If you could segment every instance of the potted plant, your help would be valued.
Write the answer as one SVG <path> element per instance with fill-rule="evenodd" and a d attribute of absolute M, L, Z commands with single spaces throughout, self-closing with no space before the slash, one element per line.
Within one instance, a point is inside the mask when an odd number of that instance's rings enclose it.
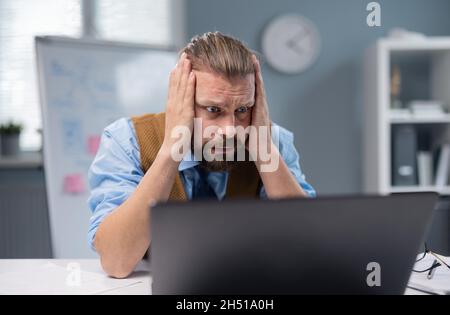
<path fill-rule="evenodd" d="M 24 127 L 20 124 L 10 122 L 8 123 L 0 125 L 0 139 L 1 149 L 0 151 L 2 155 L 8 156 L 12 156 L 17 155 L 20 151 L 19 138 L 20 140 L 20 134 Z"/>

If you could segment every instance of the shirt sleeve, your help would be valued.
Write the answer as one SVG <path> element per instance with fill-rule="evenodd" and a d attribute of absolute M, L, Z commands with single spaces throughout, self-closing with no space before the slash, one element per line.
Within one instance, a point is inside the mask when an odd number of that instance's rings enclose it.
<path fill-rule="evenodd" d="M 309 197 L 313 198 L 316 197 L 316 192 L 314 188 L 306 181 L 306 177 L 303 173 L 300 164 L 300 158 L 299 154 L 296 149 L 294 143 L 294 137 L 293 133 L 282 127 L 274 124 L 274 128 L 272 128 L 272 132 L 274 139 L 278 140 L 279 144 L 279 149 L 281 156 L 289 169 L 296 179 L 299 184 Z M 265 190 L 264 186 L 261 187 L 260 196 L 262 198 L 267 198 L 267 194 Z"/>
<path fill-rule="evenodd" d="M 88 241 L 91 248 L 95 251 L 94 242 L 96 232 L 100 224 L 105 218 L 110 213 L 128 199 L 128 198 L 134 191 L 144 174 L 140 166 L 140 157 L 134 129 L 130 120 L 123 118 L 106 127 L 102 135 L 99 149 L 94 160 L 89 169 L 88 176 L 90 191 L 90 196 L 88 200 L 88 205 L 92 213 L 88 234 Z"/>

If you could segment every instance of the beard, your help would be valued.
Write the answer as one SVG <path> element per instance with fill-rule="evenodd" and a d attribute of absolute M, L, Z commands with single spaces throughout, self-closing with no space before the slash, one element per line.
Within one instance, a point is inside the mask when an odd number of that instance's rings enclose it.
<path fill-rule="evenodd" d="M 239 165 L 240 161 L 235 160 L 231 161 L 227 161 L 224 159 L 223 161 L 219 161 L 215 160 L 211 161 L 210 162 L 203 159 L 200 163 L 200 167 L 209 172 L 221 172 L 230 171 L 234 169 Z"/>
<path fill-rule="evenodd" d="M 234 150 L 232 158 L 230 158 L 230 154 L 223 152 L 221 160 L 216 160 L 217 154 L 212 161 L 208 161 L 202 156 L 199 166 L 206 171 L 211 172 L 223 172 L 233 170 L 243 162 L 250 161 L 250 156 L 248 151 L 245 147 L 245 154 L 243 159 L 238 160 L 238 139 L 235 137 L 233 140 L 233 146 Z M 194 151 L 194 141 L 191 141 L 191 147 L 193 153 Z M 203 150 L 205 145 L 203 145 L 202 150 L 203 155 Z M 224 139 L 223 143 L 227 143 Z"/>

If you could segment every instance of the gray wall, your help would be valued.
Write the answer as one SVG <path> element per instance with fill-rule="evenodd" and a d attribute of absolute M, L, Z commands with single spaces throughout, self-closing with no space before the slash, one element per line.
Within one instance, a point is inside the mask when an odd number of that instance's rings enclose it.
<path fill-rule="evenodd" d="M 7 258 L 52 258 L 51 238 L 49 224 L 44 176 L 42 169 L 20 169 L 8 170 L 0 169 L 0 259 Z"/>
<path fill-rule="evenodd" d="M 253 49 L 260 51 L 260 39 L 263 28 L 271 19 L 279 14 L 294 12 L 304 15 L 316 24 L 322 39 L 322 51 L 317 63 L 303 74 L 289 76 L 280 74 L 263 64 L 263 73 L 267 90 L 272 118 L 295 133 L 297 147 L 300 151 L 302 167 L 309 180 L 321 194 L 340 194 L 361 192 L 361 130 L 360 119 L 362 104 L 361 62 L 365 49 L 381 36 L 385 36 L 391 27 L 402 27 L 412 30 L 423 32 L 428 35 L 450 35 L 450 0 L 398 0 L 380 1 L 382 13 L 382 26 L 378 28 L 369 28 L 366 23 L 366 6 L 370 1 L 352 0 L 188 0 L 187 11 L 187 32 L 188 36 L 215 30 L 233 35 L 244 41 Z"/>

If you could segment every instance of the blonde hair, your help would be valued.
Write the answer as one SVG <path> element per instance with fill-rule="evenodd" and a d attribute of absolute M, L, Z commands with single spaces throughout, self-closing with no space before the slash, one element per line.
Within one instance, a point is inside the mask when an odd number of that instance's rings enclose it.
<path fill-rule="evenodd" d="M 211 71 L 229 78 L 251 74 L 255 73 L 252 57 L 254 53 L 239 40 L 230 36 L 225 35 L 219 32 L 209 32 L 202 35 L 198 35 L 192 38 L 188 45 L 182 49 L 180 53 L 186 52 L 188 59 L 191 60 L 193 70 L 204 70 Z"/>

